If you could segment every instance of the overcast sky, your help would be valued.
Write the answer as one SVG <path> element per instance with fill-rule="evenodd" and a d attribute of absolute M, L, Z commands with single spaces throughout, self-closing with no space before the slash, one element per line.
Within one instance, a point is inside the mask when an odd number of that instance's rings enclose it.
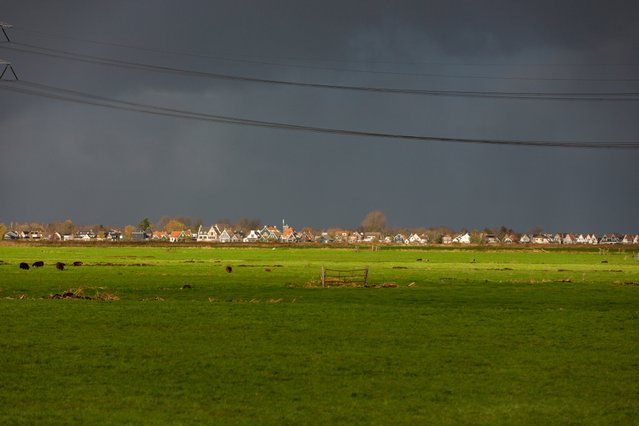
<path fill-rule="evenodd" d="M 523 232 L 535 227 L 562 232 L 639 232 L 639 150 L 598 150 L 453 144 L 444 142 L 408 142 L 218 124 L 82 105 L 0 90 L 0 222 L 23 221 L 51 222 L 70 218 L 78 224 L 123 225 L 166 215 L 201 217 L 207 224 L 222 218 L 258 217 L 265 223 L 280 224 L 282 219 L 297 227 L 357 227 L 369 210 L 383 210 L 390 225 L 479 229 L 504 225 Z M 639 92 L 639 62 L 639 5 L 628 1 L 252 1 L 69 1 L 0 0 L 0 20 L 16 26 L 8 31 L 12 41 L 90 55 L 177 68 L 261 78 L 329 84 L 443 90 L 542 92 Z M 381 93 L 368 93 L 208 79 L 88 64 L 0 48 L 0 59 L 9 60 L 22 80 L 128 101 L 199 112 L 322 127 L 445 137 L 588 142 L 639 142 L 639 102 L 594 102 L 421 96 Z M 115 44 L 152 48 L 160 52 L 131 49 Z"/>

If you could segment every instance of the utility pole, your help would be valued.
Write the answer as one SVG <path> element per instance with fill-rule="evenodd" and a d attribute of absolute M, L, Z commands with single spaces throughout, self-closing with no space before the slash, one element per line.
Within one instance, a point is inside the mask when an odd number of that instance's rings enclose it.
<path fill-rule="evenodd" d="M 1 29 L 3 34 L 6 39 L 7 43 L 11 41 L 5 29 L 9 29 L 13 27 L 12 25 L 7 23 L 3 22 L 0 21 L 0 29 Z"/>
<path fill-rule="evenodd" d="M 2 71 L 0 74 L 0 80 L 1 82 L 4 78 L 5 74 L 10 75 L 6 72 L 9 71 L 13 74 L 14 80 L 18 81 L 19 80 L 10 62 L 0 59 L 0 69 L 2 69 Z"/>

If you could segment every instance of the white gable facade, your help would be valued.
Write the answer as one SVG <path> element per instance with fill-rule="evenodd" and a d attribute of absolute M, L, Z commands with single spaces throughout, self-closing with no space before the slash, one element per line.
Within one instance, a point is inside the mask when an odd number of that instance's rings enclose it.
<path fill-rule="evenodd" d="M 466 233 L 458 235 L 454 238 L 453 238 L 452 242 L 455 243 L 466 244 L 470 244 L 470 235 L 467 231 Z"/>
<path fill-rule="evenodd" d="M 410 244 L 425 244 L 429 241 L 428 240 L 426 236 L 420 236 L 414 233 L 409 236 L 408 240 Z"/>
<path fill-rule="evenodd" d="M 549 244 L 549 239 L 546 235 L 542 234 L 537 235 L 533 236 L 532 241 L 533 244 Z"/>
<path fill-rule="evenodd" d="M 220 243 L 226 243 L 231 242 L 232 234 L 226 229 L 223 230 L 218 239 Z"/>
<path fill-rule="evenodd" d="M 217 242 L 220 234 L 219 230 L 216 225 L 212 225 L 207 231 L 204 231 L 201 226 L 197 234 L 197 241 L 202 242 Z"/>
<path fill-rule="evenodd" d="M 253 230 L 251 230 L 247 236 L 243 239 L 243 242 L 248 243 L 253 243 L 259 241 L 260 237 L 259 231 Z"/>
<path fill-rule="evenodd" d="M 524 234 L 520 237 L 519 242 L 520 243 L 527 244 L 531 242 L 531 238 L 528 234 Z"/>

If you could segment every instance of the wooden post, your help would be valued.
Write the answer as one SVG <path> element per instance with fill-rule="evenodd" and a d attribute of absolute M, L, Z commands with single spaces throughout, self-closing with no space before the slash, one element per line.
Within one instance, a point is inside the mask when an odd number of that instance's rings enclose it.
<path fill-rule="evenodd" d="M 325 269 L 323 265 L 322 264 L 321 271 L 321 278 L 322 288 L 325 288 Z"/>
<path fill-rule="evenodd" d="M 368 271 L 368 266 L 366 266 L 364 270 L 364 284 L 367 285 Z"/>

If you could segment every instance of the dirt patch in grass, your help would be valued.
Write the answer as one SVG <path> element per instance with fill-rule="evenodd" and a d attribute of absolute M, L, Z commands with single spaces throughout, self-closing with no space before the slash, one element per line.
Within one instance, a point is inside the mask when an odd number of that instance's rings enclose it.
<path fill-rule="evenodd" d="M 71 288 L 62 293 L 51 294 L 45 298 L 50 299 L 67 299 L 88 300 L 111 301 L 116 301 L 121 299 L 118 296 L 110 293 L 100 292 L 96 292 L 95 296 L 88 296 L 84 295 L 84 290 L 81 288 L 77 288 L 75 289 Z"/>
<path fill-rule="evenodd" d="M 245 303 L 255 304 L 264 303 L 269 304 L 292 303 L 296 303 L 298 298 L 293 298 L 289 301 L 282 298 L 268 298 L 263 300 L 254 298 L 250 299 L 231 299 L 223 301 L 216 297 L 208 297 L 208 301 L 211 303 L 224 303 L 222 302 L 230 303 L 247 304 Z"/>
<path fill-rule="evenodd" d="M 19 294 L 21 295 L 12 296 L 8 296 L 0 298 L 0 299 L 5 300 L 22 300 L 31 299 L 31 297 L 25 294 Z"/>
<path fill-rule="evenodd" d="M 518 283 L 539 284 L 560 283 L 571 283 L 573 282 L 573 278 L 569 277 L 568 278 L 552 280 L 543 279 L 541 280 L 537 280 L 533 279 L 529 280 L 512 280 L 506 282 L 514 283 Z"/>
<path fill-rule="evenodd" d="M 253 268 L 251 267 L 260 268 L 281 268 L 284 266 L 279 264 L 272 265 L 268 265 L 248 264 L 238 264 L 240 265 L 236 265 L 236 267 L 244 267 Z"/>
<path fill-rule="evenodd" d="M 621 281 L 617 280 L 615 281 L 614 281 L 610 284 L 618 285 L 635 286 L 639 286 L 639 282 L 633 281 Z"/>
<path fill-rule="evenodd" d="M 392 282 L 386 282 L 380 284 L 372 285 L 373 288 L 398 288 L 399 286 L 399 284 Z"/>
<path fill-rule="evenodd" d="M 373 284 L 371 283 L 365 284 L 361 282 L 346 282 L 335 279 L 327 279 L 325 281 L 325 287 L 328 288 L 396 288 L 401 286 L 397 283 L 393 282 L 388 282 Z M 291 283 L 287 284 L 289 288 L 297 288 L 301 287 L 306 288 L 321 288 L 322 284 L 321 280 L 311 280 L 302 285 L 302 286 Z M 408 287 L 414 287 L 416 283 L 412 282 Z"/>

